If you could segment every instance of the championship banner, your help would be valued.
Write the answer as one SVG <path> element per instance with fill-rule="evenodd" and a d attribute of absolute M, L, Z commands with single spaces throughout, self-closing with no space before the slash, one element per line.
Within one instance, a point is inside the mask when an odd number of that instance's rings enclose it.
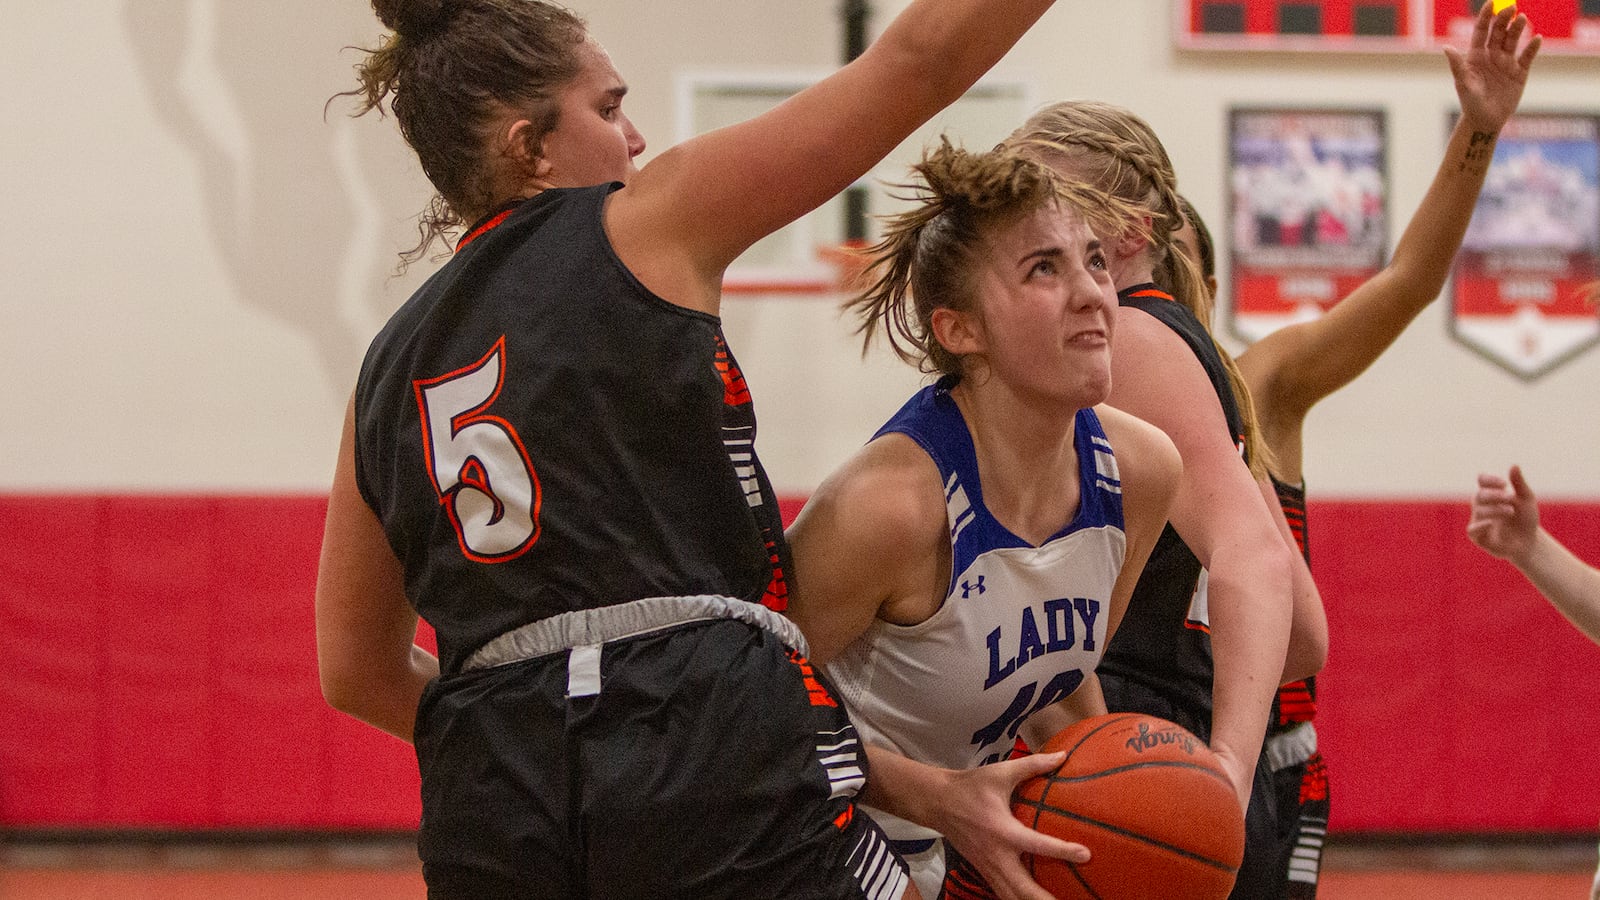
<path fill-rule="evenodd" d="M 1177 0 L 1174 5 L 1176 43 L 1183 49 L 1242 51 L 1437 52 L 1443 45 L 1466 46 L 1471 36 L 1475 16 L 1485 0 L 1214 0 Z M 1522 0 L 1517 6 L 1528 15 L 1534 30 L 1544 37 L 1543 54 L 1600 55 L 1600 0 Z"/>
<path fill-rule="evenodd" d="M 1253 342 L 1285 325 L 1316 318 L 1382 268 L 1388 239 L 1383 113 L 1376 111 L 1237 109 L 1230 111 L 1229 163 L 1230 193 L 1228 243 L 1231 261 L 1231 303 L 1227 305 L 1230 331 L 1242 341 Z"/>
<path fill-rule="evenodd" d="M 1512 118 L 1500 133 L 1490 169 L 1452 274 L 1451 336 L 1524 379 L 1533 380 L 1600 342 L 1600 316 L 1585 294 L 1585 286 L 1600 278 L 1600 117 L 1553 114 L 1521 114 Z"/>

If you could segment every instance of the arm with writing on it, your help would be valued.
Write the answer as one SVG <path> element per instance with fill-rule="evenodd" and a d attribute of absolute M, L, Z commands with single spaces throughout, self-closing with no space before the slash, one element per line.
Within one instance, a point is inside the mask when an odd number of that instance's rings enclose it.
<path fill-rule="evenodd" d="M 1237 361 L 1255 399 L 1263 435 L 1276 460 L 1275 475 L 1293 484 L 1302 479 L 1302 426 L 1307 413 L 1316 404 L 1363 373 L 1439 295 L 1464 236 L 1488 171 L 1498 134 L 1518 107 L 1541 38 L 1535 36 L 1518 52 L 1528 19 L 1512 10 L 1493 16 L 1485 3 L 1467 51 L 1446 50 L 1462 111 L 1429 189 L 1407 226 L 1388 265 L 1317 319 L 1279 329 L 1241 353 Z"/>

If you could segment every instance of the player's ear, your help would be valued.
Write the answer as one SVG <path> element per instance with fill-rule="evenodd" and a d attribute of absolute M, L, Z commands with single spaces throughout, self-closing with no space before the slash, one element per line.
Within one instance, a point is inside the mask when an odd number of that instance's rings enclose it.
<path fill-rule="evenodd" d="M 515 119 L 506 126 L 503 133 L 502 152 L 513 164 L 516 169 L 527 177 L 541 180 L 547 177 L 551 170 L 551 165 L 544 157 L 542 143 L 532 140 L 533 124 L 528 119 Z"/>
<path fill-rule="evenodd" d="M 1151 245 L 1146 235 L 1150 233 L 1153 226 L 1153 217 L 1146 216 L 1141 219 L 1140 227 L 1125 228 L 1113 244 L 1112 251 L 1118 259 L 1130 259 L 1138 255 Z"/>
<path fill-rule="evenodd" d="M 985 335 L 981 323 L 975 314 L 955 310 L 947 307 L 935 308 L 930 317 L 930 327 L 934 338 L 945 350 L 956 356 L 964 356 L 983 352 L 986 347 Z"/>

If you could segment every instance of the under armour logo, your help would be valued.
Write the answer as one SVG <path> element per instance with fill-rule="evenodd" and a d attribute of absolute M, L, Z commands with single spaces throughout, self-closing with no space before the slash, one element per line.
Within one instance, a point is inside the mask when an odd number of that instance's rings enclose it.
<path fill-rule="evenodd" d="M 976 591 L 980 596 L 985 592 L 984 581 L 984 577 L 979 575 L 975 583 L 964 580 L 961 584 L 963 591 L 962 597 L 965 599 L 970 598 L 971 592 Z"/>

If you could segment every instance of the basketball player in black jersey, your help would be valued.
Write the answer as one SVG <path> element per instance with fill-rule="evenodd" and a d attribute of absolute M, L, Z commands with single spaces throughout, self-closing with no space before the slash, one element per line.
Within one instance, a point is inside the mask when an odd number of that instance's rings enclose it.
<path fill-rule="evenodd" d="M 1311 560 L 1305 512 L 1303 424 L 1313 406 L 1363 373 L 1440 292 L 1464 235 L 1489 168 L 1495 137 L 1517 108 L 1540 38 L 1520 44 L 1529 20 L 1510 7 L 1496 16 L 1487 2 L 1482 7 L 1467 51 L 1445 50 L 1462 108 L 1435 178 L 1384 269 L 1350 293 L 1319 319 L 1284 327 L 1259 340 L 1239 355 L 1237 363 L 1254 399 L 1263 439 L 1272 452 L 1271 478 L 1287 519 L 1295 524 L 1301 554 Z M 1269 726 L 1265 757 L 1275 795 L 1278 839 L 1272 861 L 1271 897 L 1315 898 L 1329 813 L 1329 786 L 1314 727 L 1315 679 L 1283 685 Z M 1199 265 L 1211 295 L 1216 294 L 1215 261 L 1210 232 L 1185 202 L 1186 222 L 1174 238 L 1178 249 Z"/>
<path fill-rule="evenodd" d="M 717 320 L 722 271 L 752 243 L 835 196 L 974 82 L 1052 5 L 1050 0 L 914 0 L 859 59 L 761 117 L 683 143 L 636 168 L 645 143 L 621 109 L 627 86 L 578 17 L 541 0 L 374 0 L 379 19 L 393 32 L 360 65 L 359 111 L 389 106 L 439 195 L 423 225 L 429 239 L 465 227 L 452 259 L 397 312 L 368 349 L 347 416 L 330 502 L 317 591 L 317 635 L 323 691 L 331 704 L 416 745 L 422 780 L 420 851 L 431 898 L 915 898 L 900 862 L 852 800 L 866 777 L 858 741 L 832 690 L 809 665 L 798 629 L 783 616 L 789 559 L 771 490 L 754 455 L 751 402 Z M 413 645 L 419 613 L 438 633 L 438 659 Z"/>

